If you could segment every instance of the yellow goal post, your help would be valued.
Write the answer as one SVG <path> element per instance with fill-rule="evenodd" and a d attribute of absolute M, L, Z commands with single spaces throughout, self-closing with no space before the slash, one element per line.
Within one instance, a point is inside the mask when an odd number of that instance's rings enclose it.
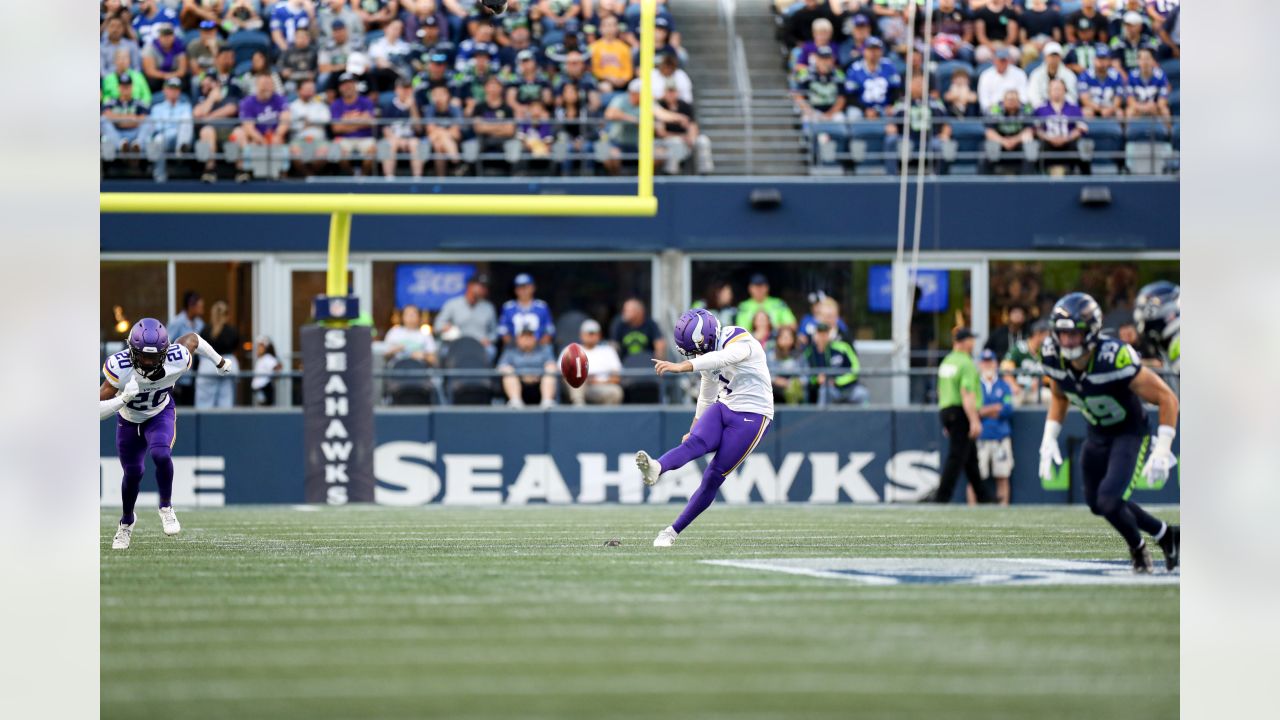
<path fill-rule="evenodd" d="M 657 215 L 657 201 L 653 192 L 653 106 L 654 28 L 657 0 L 642 0 L 640 61 L 637 70 L 641 85 L 638 149 L 639 162 L 636 195 L 547 195 L 332 193 L 104 192 L 100 193 L 100 213 L 191 214 L 256 214 L 327 215 L 331 217 L 328 245 L 327 296 L 347 295 L 347 273 L 352 215 L 463 215 L 486 216 L 592 216 L 637 217 Z"/>

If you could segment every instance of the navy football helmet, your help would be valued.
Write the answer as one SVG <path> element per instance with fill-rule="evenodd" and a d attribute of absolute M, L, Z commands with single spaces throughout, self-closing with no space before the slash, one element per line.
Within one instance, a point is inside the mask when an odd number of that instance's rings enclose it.
<path fill-rule="evenodd" d="M 1068 360 L 1075 360 L 1092 351 L 1097 342 L 1102 329 L 1102 314 L 1099 304 L 1090 295 L 1080 292 L 1073 292 L 1060 299 L 1054 306 L 1050 314 L 1051 331 L 1050 337 L 1062 357 Z"/>
<path fill-rule="evenodd" d="M 1180 330 L 1180 287 L 1172 282 L 1162 280 L 1151 283 L 1141 288 L 1135 302 L 1134 317 L 1138 333 L 1158 347 L 1166 347 L 1174 335 Z"/>

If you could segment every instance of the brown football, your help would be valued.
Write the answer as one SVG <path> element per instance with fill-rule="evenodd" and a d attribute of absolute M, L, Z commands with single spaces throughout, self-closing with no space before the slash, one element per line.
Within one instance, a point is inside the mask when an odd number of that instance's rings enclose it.
<path fill-rule="evenodd" d="M 570 343 L 562 352 L 559 362 L 562 375 L 567 383 L 574 388 L 580 387 L 586 382 L 588 371 L 588 359 L 584 348 L 576 343 Z"/>

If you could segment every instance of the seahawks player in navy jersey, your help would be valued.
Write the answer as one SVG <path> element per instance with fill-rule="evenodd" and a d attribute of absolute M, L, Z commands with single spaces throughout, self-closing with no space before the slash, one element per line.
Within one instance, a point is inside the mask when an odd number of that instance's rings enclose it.
<path fill-rule="evenodd" d="M 1176 374 L 1180 374 L 1180 287 L 1169 281 L 1156 281 L 1141 288 L 1136 299 L 1134 314 L 1137 332 L 1160 351 L 1162 364 Z"/>
<path fill-rule="evenodd" d="M 1042 348 L 1042 368 L 1050 383 L 1052 394 L 1040 452 L 1039 476 L 1049 478 L 1055 463 L 1062 463 L 1058 439 L 1069 404 L 1078 407 L 1090 425 L 1080 458 L 1086 500 L 1093 513 L 1102 516 L 1123 536 L 1130 550 L 1134 572 L 1151 573 L 1151 556 L 1142 532 L 1149 534 L 1163 549 L 1167 571 L 1178 567 L 1179 529 L 1155 518 L 1130 499 L 1131 485 L 1141 474 L 1149 485 L 1166 480 L 1176 463 L 1172 448 L 1179 407 L 1177 397 L 1156 373 L 1142 366 L 1136 350 L 1115 338 L 1101 335 L 1102 315 L 1098 302 L 1085 293 L 1072 293 L 1057 301 L 1050 315 L 1051 331 Z M 1153 449 L 1148 452 L 1151 439 L 1143 401 L 1159 405 L 1159 424 Z"/>

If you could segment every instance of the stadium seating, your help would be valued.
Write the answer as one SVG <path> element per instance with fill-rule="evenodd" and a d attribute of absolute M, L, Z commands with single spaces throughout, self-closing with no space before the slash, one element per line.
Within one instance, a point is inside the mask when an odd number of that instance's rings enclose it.
<path fill-rule="evenodd" d="M 463 337 L 446 344 L 441 363 L 444 369 L 480 370 L 492 368 L 486 349 L 480 342 L 472 338 Z M 489 405 L 494 395 L 493 383 L 487 378 L 453 378 L 446 381 L 447 393 L 450 403 L 456 405 Z"/>

